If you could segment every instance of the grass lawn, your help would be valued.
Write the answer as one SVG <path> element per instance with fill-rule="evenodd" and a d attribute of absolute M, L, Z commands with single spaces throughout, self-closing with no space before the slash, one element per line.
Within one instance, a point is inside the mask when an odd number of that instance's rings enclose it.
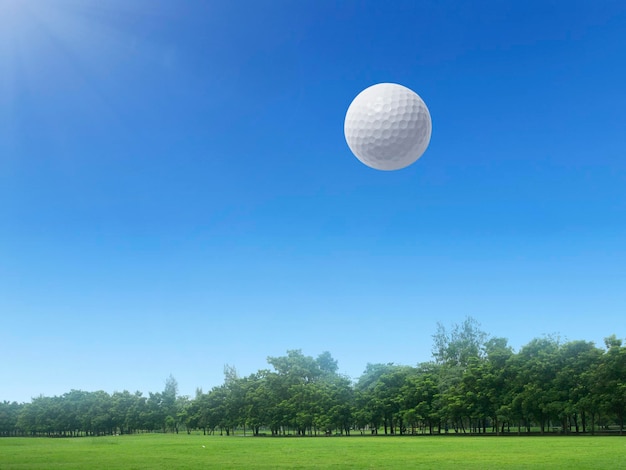
<path fill-rule="evenodd" d="M 0 469 L 125 469 L 272 468 L 387 468 L 477 469 L 496 468 L 596 469 L 623 468 L 626 461 L 626 437 L 456 437 L 450 436 L 303 438 L 266 438 L 147 434 L 128 436 L 65 439 L 43 438 L 0 438 Z"/>

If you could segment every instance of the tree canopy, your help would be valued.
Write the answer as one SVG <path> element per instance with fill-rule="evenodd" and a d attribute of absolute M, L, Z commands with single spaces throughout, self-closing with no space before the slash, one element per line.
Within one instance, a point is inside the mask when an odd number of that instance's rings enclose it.
<path fill-rule="evenodd" d="M 26 403 L 0 402 L 0 436 L 69 436 L 119 434 L 149 431 L 170 432 L 201 430 L 205 433 L 231 434 L 235 431 L 257 435 L 320 435 L 362 433 L 406 434 L 471 433 L 515 434 L 556 432 L 571 433 L 623 432 L 626 413 L 626 348 L 615 335 L 607 336 L 603 349 L 586 340 L 563 342 L 557 337 L 534 338 L 515 353 L 505 338 L 493 337 L 482 331 L 477 321 L 469 317 L 463 323 L 448 329 L 439 323 L 433 338 L 433 361 L 413 365 L 367 364 L 362 375 L 354 381 L 339 373 L 339 364 L 327 350 L 315 357 L 307 356 L 300 350 L 288 350 L 285 356 L 267 357 L 268 368 L 241 378 L 234 366 L 224 366 L 224 382 L 205 393 L 197 389 L 195 397 L 179 396 L 177 379 L 169 375 L 161 392 L 115 392 L 71 390 L 60 396 L 39 396 Z"/>

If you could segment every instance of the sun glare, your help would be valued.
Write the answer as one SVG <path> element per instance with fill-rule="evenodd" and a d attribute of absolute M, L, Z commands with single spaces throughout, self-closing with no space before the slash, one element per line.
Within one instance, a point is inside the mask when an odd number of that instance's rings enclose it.
<path fill-rule="evenodd" d="M 0 0 L 0 130 L 6 138 L 11 139 L 11 135 L 31 135 L 31 129 L 53 135 L 61 141 L 71 139 L 72 129 L 64 125 L 61 116 L 79 116 L 85 113 L 107 113 L 107 88 L 115 84 L 116 73 L 131 61 L 129 50 L 133 39 L 125 29 L 123 22 L 136 11 L 116 1 L 104 2 L 93 0 Z"/>

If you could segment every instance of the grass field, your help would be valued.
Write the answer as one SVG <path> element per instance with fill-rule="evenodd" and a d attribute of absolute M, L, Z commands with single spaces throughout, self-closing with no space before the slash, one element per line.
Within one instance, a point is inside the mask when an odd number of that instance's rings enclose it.
<path fill-rule="evenodd" d="M 435 437 L 426 436 L 404 437 L 282 438 L 221 437 L 216 436 L 147 434 L 143 435 L 64 439 L 44 438 L 0 438 L 0 469 L 188 469 L 211 468 L 362 468 L 487 469 L 494 468 L 599 469 L 626 468 L 626 438 L 620 437 Z"/>

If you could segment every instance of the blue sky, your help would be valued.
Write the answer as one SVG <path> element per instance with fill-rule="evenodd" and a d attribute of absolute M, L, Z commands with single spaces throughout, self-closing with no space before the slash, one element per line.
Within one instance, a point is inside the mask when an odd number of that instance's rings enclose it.
<path fill-rule="evenodd" d="M 412 364 L 429 360 L 436 322 L 449 326 L 471 315 L 492 335 L 506 337 L 516 350 L 537 336 L 556 333 L 566 340 L 601 341 L 610 334 L 626 337 L 626 57 L 626 5 L 620 1 L 435 2 L 317 1 L 214 2 L 33 0 L 0 0 L 0 343 L 5 354 L 0 366 L 0 400 L 28 401 L 39 394 L 58 395 L 73 389 L 161 391 L 169 374 L 177 378 L 182 395 L 221 384 L 224 364 L 234 365 L 242 376 L 268 366 L 265 359 L 296 348 L 313 357 L 327 349 L 339 362 L 340 371 L 357 378 L 369 362 Z M 398 82 L 418 92 L 431 110 L 433 132 L 430 147 L 416 164 L 396 172 L 373 171 L 351 155 L 343 136 L 343 120 L 349 103 L 363 89 L 377 82 Z"/>

